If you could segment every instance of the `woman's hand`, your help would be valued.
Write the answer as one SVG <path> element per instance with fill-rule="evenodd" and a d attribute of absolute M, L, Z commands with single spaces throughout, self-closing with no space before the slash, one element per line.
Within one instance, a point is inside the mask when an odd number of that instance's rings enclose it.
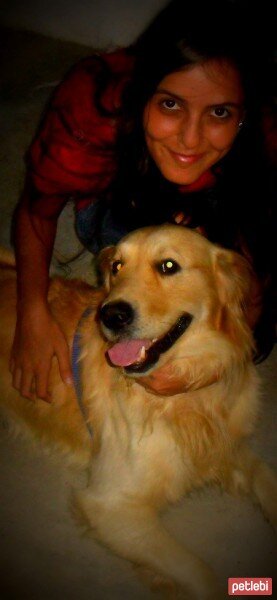
<path fill-rule="evenodd" d="M 150 373 L 150 374 L 136 379 L 136 382 L 143 386 L 149 391 L 158 395 L 172 396 L 186 392 L 186 387 L 185 374 L 180 371 L 178 372 L 176 368 L 171 364 L 166 363 L 166 364 Z"/>
<path fill-rule="evenodd" d="M 32 208 L 31 198 L 34 194 L 33 184 L 28 177 L 15 216 L 15 226 L 14 230 L 17 270 L 17 301 L 18 305 L 16 330 L 10 360 L 10 369 L 13 376 L 13 385 L 24 397 L 32 399 L 37 397 L 49 402 L 51 400 L 48 383 L 53 357 L 57 358 L 61 377 L 65 384 L 72 384 L 72 377 L 68 346 L 64 335 L 58 324 L 51 315 L 47 301 L 49 282 L 49 268 L 56 232 L 58 212 L 50 218 L 45 216 L 43 210 L 43 203 L 37 203 L 35 212 Z"/>
<path fill-rule="evenodd" d="M 11 354 L 10 365 L 10 370 L 13 376 L 13 385 L 25 398 L 32 399 L 39 398 L 50 403 L 51 399 L 48 387 L 49 377 L 53 357 L 56 356 L 58 360 L 60 374 L 64 383 L 68 385 L 72 385 L 72 374 L 71 370 L 68 345 L 64 335 L 59 326 L 52 316 L 48 308 L 43 305 L 33 307 L 29 307 L 27 311 L 19 311 L 17 321 L 15 335 Z"/>

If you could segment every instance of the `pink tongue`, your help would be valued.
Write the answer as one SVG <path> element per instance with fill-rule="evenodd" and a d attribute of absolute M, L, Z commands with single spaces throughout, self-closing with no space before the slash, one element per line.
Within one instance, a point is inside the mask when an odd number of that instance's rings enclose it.
<path fill-rule="evenodd" d="M 108 350 L 108 355 L 112 363 L 117 366 L 128 366 L 138 361 L 139 361 L 141 350 L 144 346 L 146 350 L 151 345 L 151 341 L 146 339 L 134 339 L 132 340 L 124 341 L 116 343 L 115 345 Z"/>

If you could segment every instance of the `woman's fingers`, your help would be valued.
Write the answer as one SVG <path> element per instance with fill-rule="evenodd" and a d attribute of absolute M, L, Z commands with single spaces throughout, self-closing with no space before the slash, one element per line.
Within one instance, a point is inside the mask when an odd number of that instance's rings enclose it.
<path fill-rule="evenodd" d="M 47 402 L 51 403 L 51 395 L 48 388 L 49 381 L 49 377 L 51 366 L 51 360 L 46 363 L 46 362 L 37 370 L 35 380 L 35 393 L 36 397 Z"/>
<path fill-rule="evenodd" d="M 14 366 L 12 371 L 13 379 L 13 385 L 17 391 L 19 391 L 22 396 L 29 399 L 34 399 L 33 386 L 33 374 L 31 371 L 27 371 L 19 367 Z"/>
<path fill-rule="evenodd" d="M 35 373 L 31 369 L 20 367 L 15 366 L 15 362 L 13 359 L 11 362 L 11 371 L 13 378 L 13 385 L 18 392 L 25 398 L 29 400 L 35 400 L 36 396 L 41 398 L 36 391 L 36 380 Z"/>
<path fill-rule="evenodd" d="M 21 373 L 20 392 L 22 396 L 31 400 L 35 400 L 34 385 L 34 375 L 32 371 L 30 370 L 23 370 L 22 368 Z"/>
<path fill-rule="evenodd" d="M 173 396 L 182 393 L 186 390 L 187 379 L 185 374 L 181 371 L 175 369 L 173 364 L 165 363 L 164 365 L 151 372 L 151 373 L 142 377 L 139 377 L 135 380 L 149 391 L 158 395 Z"/>
<path fill-rule="evenodd" d="M 20 391 L 21 387 L 21 380 L 22 372 L 20 367 L 18 367 L 14 366 L 14 368 L 12 372 L 13 380 L 12 378 L 13 383 L 13 387 L 14 386 L 16 390 Z"/>

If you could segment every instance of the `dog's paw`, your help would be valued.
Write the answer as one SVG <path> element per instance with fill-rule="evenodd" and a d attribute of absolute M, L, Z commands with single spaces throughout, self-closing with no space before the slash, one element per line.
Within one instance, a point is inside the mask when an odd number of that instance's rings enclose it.
<path fill-rule="evenodd" d="M 156 573 L 155 571 L 143 566 L 134 565 L 134 568 L 138 577 L 144 584 L 147 587 L 159 597 L 168 600 L 189 600 L 189 595 L 185 593 L 183 589 L 175 582 L 171 579 Z"/>
<path fill-rule="evenodd" d="M 220 587 L 215 577 L 212 577 L 212 581 L 207 586 L 205 592 L 193 589 L 191 586 L 182 586 L 172 579 L 164 576 L 147 567 L 134 565 L 134 568 L 138 577 L 144 584 L 148 588 L 162 599 L 167 600 L 223 600 L 226 596 Z"/>

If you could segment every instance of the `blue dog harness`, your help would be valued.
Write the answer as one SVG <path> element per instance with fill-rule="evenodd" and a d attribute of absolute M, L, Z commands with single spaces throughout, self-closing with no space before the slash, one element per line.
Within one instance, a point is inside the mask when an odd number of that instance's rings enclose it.
<path fill-rule="evenodd" d="M 80 330 L 86 318 L 90 315 L 92 311 L 92 307 L 87 307 L 81 317 L 78 323 L 74 337 L 73 341 L 71 363 L 72 361 L 72 366 L 73 378 L 77 400 L 78 400 L 79 407 L 82 414 L 88 430 L 90 437 L 93 438 L 93 431 L 88 421 L 87 414 L 83 401 L 83 394 L 81 378 L 80 358 L 81 344 L 81 332 Z"/>

